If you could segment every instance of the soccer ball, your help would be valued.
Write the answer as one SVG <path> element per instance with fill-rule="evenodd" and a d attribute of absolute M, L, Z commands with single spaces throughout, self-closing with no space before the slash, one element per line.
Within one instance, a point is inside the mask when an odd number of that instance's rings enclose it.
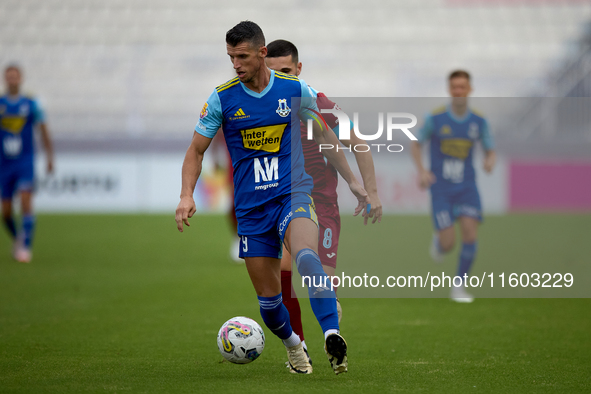
<path fill-rule="evenodd" d="M 265 339 L 264 333 L 260 325 L 255 321 L 246 317 L 234 317 L 225 322 L 220 329 L 218 333 L 217 340 L 218 347 L 220 352 L 224 358 L 233 363 L 240 364 L 250 363 L 258 358 L 264 349 Z"/>

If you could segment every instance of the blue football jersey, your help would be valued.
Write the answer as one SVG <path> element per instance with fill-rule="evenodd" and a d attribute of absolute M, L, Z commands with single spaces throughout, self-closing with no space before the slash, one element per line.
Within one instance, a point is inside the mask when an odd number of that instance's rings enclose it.
<path fill-rule="evenodd" d="M 466 185 L 475 183 L 475 173 L 473 163 L 473 149 L 476 142 L 481 140 L 484 150 L 490 150 L 494 148 L 493 140 L 486 119 L 470 109 L 461 119 L 454 115 L 449 107 L 444 107 L 435 111 L 425 119 L 425 123 L 419 132 L 418 141 L 423 142 L 430 139 L 430 148 L 431 170 L 436 178 L 436 182 L 432 185 L 432 189 L 451 188 L 461 188 Z"/>
<path fill-rule="evenodd" d="M 5 163 L 14 162 L 18 160 L 32 160 L 34 152 L 34 137 L 33 133 L 35 124 L 40 123 L 44 121 L 44 115 L 38 103 L 35 99 L 25 96 L 21 96 L 13 97 L 5 95 L 0 98 L 0 163 Z"/>
<path fill-rule="evenodd" d="M 305 82 L 292 75 L 271 71 L 269 84 L 262 92 L 257 93 L 247 88 L 237 77 L 215 88 L 202 109 L 195 131 L 211 139 L 221 126 L 232 161 L 236 216 L 241 217 L 253 209 L 279 196 L 301 191 L 310 194 L 313 186 L 312 178 L 305 173 L 300 135 L 299 118 L 308 119 L 308 108 L 318 111 L 313 94 Z M 292 102 L 292 98 L 302 98 Z M 301 116 L 291 116 L 292 112 Z"/>

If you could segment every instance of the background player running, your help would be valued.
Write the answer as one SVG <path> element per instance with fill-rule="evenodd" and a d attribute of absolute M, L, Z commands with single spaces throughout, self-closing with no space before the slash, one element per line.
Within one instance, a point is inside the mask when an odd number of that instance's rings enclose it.
<path fill-rule="evenodd" d="M 471 91 L 470 74 L 460 69 L 449 74 L 449 92 L 452 98 L 450 105 L 437 110 L 427 117 L 416 142 L 412 145 L 412 153 L 415 164 L 419 172 L 419 181 L 422 188 L 430 187 L 432 203 L 432 217 L 436 232 L 433 237 L 430 252 L 435 261 L 441 262 L 444 254 L 450 252 L 454 248 L 455 240 L 454 222 L 457 218 L 460 223 L 462 246 L 458 266 L 457 275 L 462 277 L 469 272 L 476 254 L 478 225 L 482 218 L 480 197 L 477 189 L 473 164 L 474 143 L 480 140 L 485 151 L 484 170 L 490 174 L 494 166 L 496 159 L 493 142 L 487 122 L 483 117 L 468 107 L 467 98 Z M 464 284 L 459 287 L 452 287 L 451 298 L 459 302 L 472 302 L 474 297 L 465 290 Z M 430 170 L 425 169 L 422 162 L 421 151 L 421 144 L 430 139 Z"/>
<path fill-rule="evenodd" d="M 32 258 L 31 248 L 35 223 L 32 200 L 34 176 L 34 129 L 38 124 L 46 154 L 47 162 L 46 166 L 48 174 L 53 171 L 53 151 L 50 137 L 43 112 L 37 100 L 32 97 L 21 94 L 22 73 L 19 67 L 15 65 L 9 65 L 5 70 L 6 93 L 0 99 L 0 184 L 2 203 L 2 213 L 3 221 L 13 241 L 13 257 L 18 261 L 24 263 L 30 262 Z M 20 192 L 22 216 L 22 224 L 19 231 L 14 219 L 12 206 L 13 196 Z"/>
<path fill-rule="evenodd" d="M 317 143 L 307 139 L 307 127 L 301 122 L 300 126 L 306 173 L 313 177 L 314 185 L 312 193 L 318 218 L 319 230 L 318 251 L 323 268 L 327 275 L 331 276 L 335 274 L 338 252 L 338 245 L 341 225 L 337 193 L 338 175 L 336 169 L 326 160 L 320 151 Z M 268 54 L 265 59 L 267 66 L 271 69 L 292 75 L 299 76 L 302 69 L 302 64 L 299 60 L 297 47 L 291 42 L 284 40 L 275 40 L 267 45 Z M 288 251 L 284 249 L 281 265 L 281 278 L 283 301 L 289 312 L 292 326 L 294 330 L 302 340 L 304 348 L 306 349 L 301 319 L 301 312 L 299 303 L 292 285 L 292 258 Z M 355 152 L 355 157 L 363 179 L 365 188 L 369 195 L 371 202 L 371 210 L 364 220 L 366 225 L 369 218 L 373 217 L 372 223 L 381 221 L 382 211 L 382 205 L 377 193 L 377 189 L 374 166 L 371 152 Z M 324 95 L 311 88 L 313 93 L 317 96 L 316 103 L 319 109 L 333 109 L 338 106 Z M 338 118 L 331 114 L 323 114 L 325 120 L 330 128 L 338 134 Z M 340 141 L 348 146 L 366 143 L 351 132 L 351 139 Z M 340 304 L 337 299 L 337 307 L 339 314 L 339 324 L 342 314 Z"/>
<path fill-rule="evenodd" d="M 264 61 L 267 51 L 262 30 L 253 22 L 246 21 L 238 24 L 226 33 L 227 52 L 238 76 L 215 89 L 205 104 L 183 164 L 181 198 L 176 213 L 176 220 L 179 231 L 183 231 L 183 224 L 189 225 L 188 219 L 196 210 L 192 195 L 200 172 L 204 153 L 218 129 L 222 126 L 234 169 L 235 203 L 239 234 L 242 238 L 241 257 L 245 258 L 246 266 L 259 300 L 261 315 L 268 328 L 284 342 L 293 373 L 311 373 L 312 369 L 299 338 L 292 330 L 287 310 L 281 301 L 280 262 L 283 242 L 295 257 L 300 274 L 321 280 L 326 277 L 317 254 L 318 231 L 311 193 L 313 184 L 310 176 L 305 173 L 298 120 L 289 114 L 293 111 L 307 120 L 308 114 L 307 107 L 317 111 L 314 98 L 307 85 L 293 76 L 269 70 Z M 334 292 L 329 289 L 309 287 L 311 305 L 325 335 L 325 350 L 335 374 L 347 371 L 347 345 L 340 333 Z M 354 177 L 342 152 L 326 151 L 327 157 L 343 176 L 360 202 L 355 213 L 362 212 L 369 200 L 366 192 Z M 314 121 L 314 136 L 318 143 L 339 143 L 332 130 L 323 129 Z M 300 107 L 291 97 L 301 97 L 304 101 Z"/>

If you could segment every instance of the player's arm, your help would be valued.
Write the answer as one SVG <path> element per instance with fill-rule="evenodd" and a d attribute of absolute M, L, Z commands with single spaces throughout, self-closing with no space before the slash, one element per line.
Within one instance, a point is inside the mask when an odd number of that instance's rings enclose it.
<path fill-rule="evenodd" d="M 373 216 L 372 224 L 376 222 L 381 222 L 382 212 L 382 204 L 377 192 L 377 183 L 375 173 L 375 169 L 372 155 L 370 151 L 360 152 L 353 150 L 357 164 L 363 180 L 364 187 L 368 194 L 371 202 L 371 209 L 369 215 L 365 216 L 364 224 L 367 224 L 368 218 Z M 365 144 L 365 141 L 361 140 L 354 132 L 350 132 L 350 140 L 341 140 L 341 143 L 350 148 L 359 144 Z"/>
<path fill-rule="evenodd" d="M 427 117 L 423 126 L 420 130 L 417 141 L 411 141 L 411 155 L 419 176 L 419 186 L 424 189 L 428 188 L 432 184 L 436 181 L 435 175 L 429 170 L 424 167 L 422 157 L 422 144 L 428 139 L 429 139 L 433 131 L 433 122 L 431 117 Z"/>
<path fill-rule="evenodd" d="M 42 141 L 46 155 L 47 164 L 46 165 L 46 169 L 49 174 L 53 173 L 54 165 L 54 154 L 52 140 L 46 123 L 41 123 L 39 126 Z"/>
<path fill-rule="evenodd" d="M 488 124 L 485 120 L 481 134 L 481 140 L 485 153 L 484 161 L 483 165 L 484 169 L 487 173 L 491 173 L 496 163 L 496 153 L 494 149 L 494 142 L 491 135 L 489 129 Z"/>
<path fill-rule="evenodd" d="M 358 205 L 355 210 L 355 216 L 362 212 L 363 217 L 367 216 L 366 207 L 372 201 L 366 191 L 357 180 L 350 167 L 343 152 L 332 149 L 323 149 L 322 152 L 327 159 L 337 170 L 348 184 L 350 189 L 358 200 Z M 326 144 L 336 148 L 340 143 L 333 130 L 326 126 L 321 126 L 317 123 L 313 121 L 313 137 L 317 144 Z"/>
<path fill-rule="evenodd" d="M 190 226 L 188 219 L 197 211 L 193 197 L 194 190 L 198 179 L 201 173 L 204 154 L 218 130 L 222 126 L 223 118 L 221 104 L 215 89 L 208 99 L 201 112 L 199 121 L 196 126 L 192 141 L 186 153 L 182 169 L 182 183 L 181 188 L 180 201 L 177 207 L 175 218 L 178 230 L 183 233 L 183 224 Z"/>
<path fill-rule="evenodd" d="M 326 123 L 323 119 L 318 119 L 319 110 L 316 104 L 316 96 L 305 82 L 300 79 L 301 93 L 301 101 L 298 115 L 303 123 L 307 124 L 308 119 L 312 119 L 313 138 L 319 144 L 325 144 L 330 145 L 335 148 L 339 145 L 339 141 L 334 132 Z M 350 168 L 343 152 L 332 148 L 321 150 L 321 151 L 327 159 L 337 170 L 348 184 L 351 191 L 356 197 L 358 201 L 358 205 L 355 210 L 354 217 L 363 211 L 362 216 L 367 215 L 366 207 L 370 202 L 369 196 L 365 190 L 357 180 Z"/>
<path fill-rule="evenodd" d="M 191 143 L 186 153 L 182 168 L 182 184 L 181 188 L 180 201 L 177 207 L 175 218 L 179 232 L 183 232 L 183 224 L 190 226 L 188 219 L 196 212 L 196 208 L 193 195 L 196 184 L 202 170 L 202 165 L 204 154 L 211 143 L 212 139 L 195 132 Z"/>
<path fill-rule="evenodd" d="M 33 98 L 32 103 L 32 110 L 34 118 L 34 122 L 39 125 L 39 129 L 41 134 L 42 143 L 46 154 L 46 158 L 47 162 L 46 167 L 47 173 L 52 173 L 54 168 L 54 155 L 53 146 L 49 130 L 45 121 L 45 115 L 43 110 L 41 106 L 37 100 Z"/>
<path fill-rule="evenodd" d="M 414 164 L 417 169 L 419 176 L 419 186 L 424 189 L 428 188 L 431 184 L 435 182 L 435 177 L 433 173 L 424 167 L 422 159 L 422 150 L 421 152 L 422 144 L 418 141 L 411 141 L 411 152 Z"/>
<path fill-rule="evenodd" d="M 484 165 L 484 169 L 487 173 L 491 173 L 496 163 L 496 152 L 493 150 L 486 150 L 485 153 Z"/>

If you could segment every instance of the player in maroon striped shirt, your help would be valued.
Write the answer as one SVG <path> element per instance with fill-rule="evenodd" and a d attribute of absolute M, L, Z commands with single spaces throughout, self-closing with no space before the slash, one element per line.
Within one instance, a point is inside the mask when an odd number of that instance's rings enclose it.
<path fill-rule="evenodd" d="M 338 177 L 336 169 L 324 159 L 324 155 L 319 150 L 319 146 L 315 141 L 307 139 L 307 130 L 304 124 L 300 122 L 302 137 L 302 144 L 305 162 L 305 172 L 313 177 L 314 185 L 312 193 L 319 225 L 319 240 L 318 253 L 325 272 L 329 276 L 335 275 L 341 224 L 336 190 L 338 181 Z M 298 76 L 302 68 L 302 64 L 299 60 L 297 48 L 291 42 L 284 40 L 275 40 L 267 45 L 268 52 L 266 59 L 267 66 L 276 71 Z M 307 354 L 307 349 L 304 339 L 299 302 L 295 295 L 291 279 L 292 260 L 290 255 L 284 247 L 281 266 L 283 302 L 289 311 L 291 324 L 294 331 L 300 338 Z M 355 157 L 363 179 L 364 187 L 369 194 L 371 205 L 371 212 L 365 216 L 364 223 L 372 216 L 372 223 L 381 222 L 382 206 L 378 195 L 373 160 L 370 152 L 355 152 Z M 338 106 L 322 93 L 317 92 L 312 88 L 317 97 L 317 105 L 319 109 L 338 109 Z M 353 127 L 350 125 L 338 125 L 338 118 L 331 114 L 324 113 L 323 116 L 329 127 L 337 132 L 339 127 Z M 350 140 L 341 141 L 348 147 L 366 143 L 352 132 Z M 342 314 L 340 303 L 337 298 L 337 304 L 340 322 Z"/>

